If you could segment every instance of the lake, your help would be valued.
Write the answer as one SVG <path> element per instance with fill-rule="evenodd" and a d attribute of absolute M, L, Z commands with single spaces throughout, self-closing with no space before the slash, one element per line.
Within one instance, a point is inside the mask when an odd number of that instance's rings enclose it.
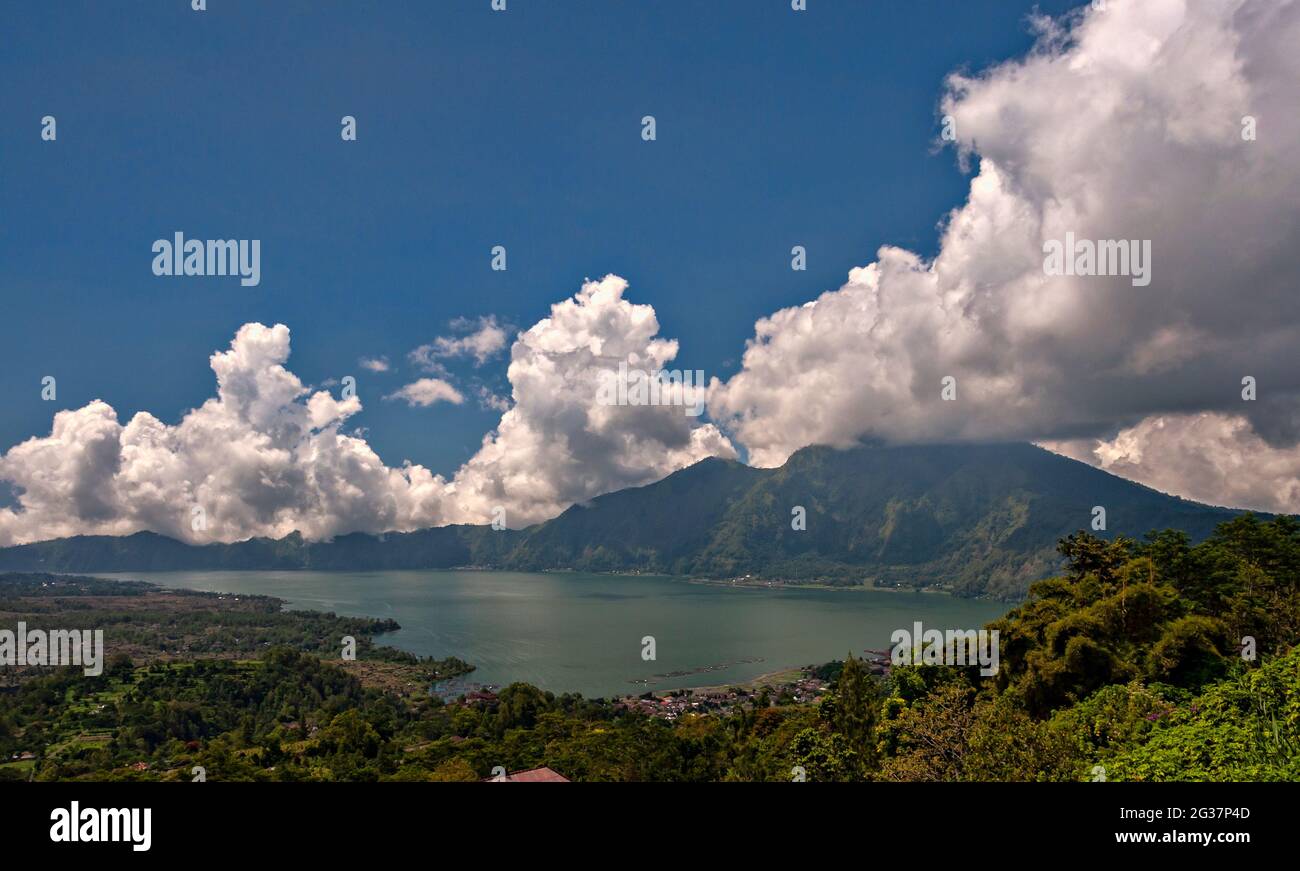
<path fill-rule="evenodd" d="M 675 578 L 583 574 L 459 571 L 287 572 L 166 572 L 105 575 L 194 590 L 273 595 L 286 600 L 288 608 L 330 611 L 343 615 L 394 618 L 402 630 L 378 636 L 375 641 L 428 657 L 457 656 L 478 667 L 470 679 L 490 685 L 524 681 L 551 691 L 610 697 L 656 690 L 736 683 L 792 666 L 822 663 L 872 649 L 888 649 L 892 632 L 920 621 L 928 628 L 978 629 L 1010 608 L 1004 603 L 956 598 L 943 594 L 854 589 L 848 590 L 737 587 L 691 583 Z M 642 660 L 642 638 L 654 636 L 656 660 Z"/>

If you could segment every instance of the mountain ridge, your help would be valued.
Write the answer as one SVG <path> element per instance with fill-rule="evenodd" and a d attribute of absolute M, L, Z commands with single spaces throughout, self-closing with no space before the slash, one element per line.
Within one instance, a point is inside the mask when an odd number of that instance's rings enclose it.
<path fill-rule="evenodd" d="M 1106 537 L 1121 534 L 1139 538 L 1151 529 L 1177 528 L 1197 541 L 1242 510 L 1205 505 L 1166 494 L 1028 444 L 864 446 L 845 449 L 811 445 L 796 452 L 780 468 L 758 469 L 730 459 L 708 458 L 650 484 L 604 494 L 521 531 L 465 524 L 383 534 L 352 533 L 310 543 L 296 532 L 279 539 L 256 538 L 229 544 L 190 545 L 149 531 L 125 536 L 78 536 L 0 549 L 0 569 L 78 572 L 196 570 L 382 570 L 475 567 L 536 571 L 555 570 L 657 573 L 715 578 L 744 577 L 849 584 L 868 582 L 884 586 L 939 586 L 964 595 L 1019 596 L 1032 581 L 1052 573 L 1060 564 L 1054 546 L 1061 537 L 1091 525 L 1094 505 L 1106 508 Z M 802 507 L 807 527 L 797 531 L 791 522 Z"/>

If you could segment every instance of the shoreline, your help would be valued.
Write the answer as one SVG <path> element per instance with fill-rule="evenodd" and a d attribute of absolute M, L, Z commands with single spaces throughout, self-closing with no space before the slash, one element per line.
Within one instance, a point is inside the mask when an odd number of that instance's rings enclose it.
<path fill-rule="evenodd" d="M 688 691 L 695 693 L 720 692 L 727 691 L 734 687 L 753 692 L 758 690 L 765 686 L 772 687 L 787 685 L 804 676 L 809 666 L 791 666 L 765 673 L 744 681 L 715 685 L 684 687 L 678 687 L 662 690 L 663 694 Z"/>
<path fill-rule="evenodd" d="M 954 595 L 950 590 L 937 587 L 899 587 L 877 586 L 869 584 L 833 584 L 821 582 L 809 582 L 782 580 L 742 579 L 734 580 L 682 577 L 685 582 L 698 585 L 752 589 L 805 589 L 842 592 L 856 592 L 917 593 Z"/>

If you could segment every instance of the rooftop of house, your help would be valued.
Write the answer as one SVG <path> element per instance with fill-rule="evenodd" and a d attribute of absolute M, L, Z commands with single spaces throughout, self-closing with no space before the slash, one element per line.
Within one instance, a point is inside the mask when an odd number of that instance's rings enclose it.
<path fill-rule="evenodd" d="M 548 767 L 540 767 L 507 774 L 501 777 L 488 778 L 483 782 L 570 782 L 568 779 Z"/>

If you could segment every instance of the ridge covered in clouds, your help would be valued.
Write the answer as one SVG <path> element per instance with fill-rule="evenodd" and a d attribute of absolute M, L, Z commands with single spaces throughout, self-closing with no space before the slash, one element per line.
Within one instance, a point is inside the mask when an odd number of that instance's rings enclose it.
<path fill-rule="evenodd" d="M 869 438 L 898 442 L 1029 439 L 1153 487 L 1211 503 L 1300 511 L 1300 293 L 1300 116 L 1294 111 L 1300 80 L 1300 1 L 1288 0 L 1111 0 L 1063 21 L 1039 20 L 1040 43 L 1027 57 L 949 80 L 941 111 L 952 118 L 960 159 L 979 165 L 966 202 L 947 215 L 934 260 L 888 245 L 838 289 L 758 320 L 737 374 L 706 389 L 711 424 L 683 414 L 679 406 L 613 406 L 598 402 L 600 379 L 621 362 L 650 372 L 677 357 L 677 342 L 659 337 L 654 309 L 623 299 L 628 283 L 615 275 L 588 282 L 510 346 L 510 401 L 479 388 L 479 402 L 503 411 L 498 425 L 450 480 L 416 464 L 387 467 L 361 437 L 341 431 L 362 403 L 306 388 L 288 369 L 289 329 L 247 323 L 226 351 L 211 355 L 218 394 L 171 426 L 142 411 L 124 425 L 102 400 L 56 414 L 50 436 L 32 438 L 0 456 L 0 481 L 13 482 L 18 505 L 0 509 L 0 545 L 85 533 L 124 534 L 147 529 L 195 542 L 302 533 L 309 538 L 491 520 L 499 506 L 513 528 L 540 521 L 602 493 L 655 480 L 707 456 L 735 457 L 731 435 L 755 465 L 775 466 L 809 443 L 847 446 Z M 1045 241 L 1079 238 L 1151 240 L 1151 282 L 1137 287 L 1129 277 L 1047 276 L 1043 267 Z M 481 366 L 506 346 L 505 330 L 487 317 L 413 351 L 411 362 L 440 377 L 443 359 L 462 356 Z M 465 400 L 450 382 L 434 376 L 392 395 L 418 405 Z M 190 511 L 197 505 L 206 513 L 207 530 L 192 531 Z M 941 400 L 942 379 L 956 378 L 956 401 Z M 1245 375 L 1259 385 L 1256 401 L 1241 398 Z M 1243 138 L 1246 115 L 1257 135 Z"/>
<path fill-rule="evenodd" d="M 1244 416 L 1204 412 L 1195 414 L 1151 416 L 1119 432 L 1113 439 L 1089 439 L 1042 443 L 1043 447 L 1162 491 L 1170 492 L 1201 502 L 1278 513 L 1296 513 L 1300 508 L 1300 444 L 1289 447 L 1272 447 L 1262 440 Z"/>
<path fill-rule="evenodd" d="M 759 320 L 737 375 L 710 383 L 709 412 L 763 466 L 774 466 L 806 444 L 848 445 L 868 436 L 899 442 L 991 439 L 1106 440 L 1125 427 L 1128 441 L 1156 437 L 1148 419 L 1210 411 L 1245 422 L 1206 439 L 1204 451 L 1226 453 L 1225 465 L 1244 471 L 1253 465 L 1297 481 L 1294 444 L 1300 439 L 1300 299 L 1294 283 L 1300 270 L 1300 122 L 1294 106 L 1300 83 L 1300 3 L 1274 0 L 1115 0 L 1066 22 L 1038 21 L 1042 36 L 1035 52 L 976 76 L 953 75 L 941 111 L 952 117 L 961 159 L 979 162 L 967 202 L 948 215 L 934 261 L 888 245 L 838 289 Z M 1151 239 L 1152 283 L 1136 288 L 1130 277 L 1046 276 L 1043 245 L 1070 232 L 1078 239 Z M 1123 474 L 1184 494 L 1196 473 L 1154 444 L 1149 451 L 1128 451 Z M 1290 501 L 1229 488 L 1216 497 L 1299 510 L 1292 485 Z M 1257 378 L 1258 401 L 1242 401 L 1241 378 Z M 957 401 L 941 400 L 941 379 L 956 378 Z M 1255 118 L 1257 139 L 1242 138 L 1244 115 Z M 1074 455 L 1103 464 L 1076 442 Z"/>
<path fill-rule="evenodd" d="M 349 532 L 403 531 L 451 523 L 487 523 L 499 505 L 509 526 L 522 526 L 557 514 L 569 505 L 621 487 L 647 483 L 710 455 L 735 456 L 731 444 L 710 424 L 700 425 L 677 408 L 602 406 L 596 402 L 596 383 L 615 357 L 643 366 L 660 366 L 676 357 L 677 343 L 660 338 L 653 308 L 624 301 L 625 281 L 613 277 L 585 284 L 577 296 L 553 306 L 550 315 L 515 341 L 509 372 L 514 402 L 478 452 L 449 481 L 417 463 L 388 468 L 363 438 L 340 431 L 346 420 L 362 409 L 358 396 L 338 400 L 325 390 L 311 391 L 285 367 L 291 349 L 289 328 L 251 323 L 240 328 L 228 350 L 210 356 L 218 394 L 171 426 L 142 411 L 123 426 L 111 406 L 101 400 L 55 414 L 51 435 L 29 439 L 0 456 L 0 479 L 17 485 L 19 506 L 0 510 L 0 546 L 79 534 L 125 535 L 145 529 L 195 543 L 282 536 L 296 530 L 314 541 Z M 206 528 L 194 529 L 193 508 L 202 508 Z"/>

